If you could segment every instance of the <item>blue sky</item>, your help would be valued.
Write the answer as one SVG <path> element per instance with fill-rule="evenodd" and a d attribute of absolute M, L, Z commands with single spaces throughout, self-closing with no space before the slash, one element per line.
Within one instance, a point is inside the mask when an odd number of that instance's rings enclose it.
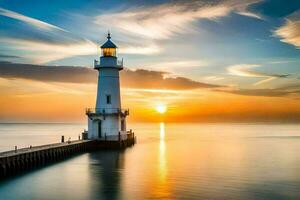
<path fill-rule="evenodd" d="M 170 72 L 174 76 L 183 76 L 197 81 L 246 88 L 274 88 L 292 84 L 299 84 L 300 71 L 299 67 L 300 61 L 299 49 L 300 45 L 300 1 L 294 0 L 285 1 L 273 0 L 251 0 L 239 1 L 235 0 L 221 1 L 152 1 L 147 3 L 139 1 L 85 1 L 81 0 L 63 1 L 38 1 L 0 0 L 0 50 L 1 60 L 20 63 L 52 65 L 66 65 L 91 67 L 93 61 L 99 54 L 98 46 L 105 41 L 105 37 L 108 30 L 112 31 L 112 39 L 119 47 L 119 56 L 124 58 L 126 67 L 133 69 L 145 69 Z"/>

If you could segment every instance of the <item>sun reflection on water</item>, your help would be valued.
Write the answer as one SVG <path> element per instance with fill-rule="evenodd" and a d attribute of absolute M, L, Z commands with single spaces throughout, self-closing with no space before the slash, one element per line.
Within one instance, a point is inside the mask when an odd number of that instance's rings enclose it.
<path fill-rule="evenodd" d="M 156 195 L 159 197 L 169 197 L 170 193 L 170 190 L 167 179 L 167 175 L 168 169 L 166 155 L 165 133 L 165 123 L 161 122 L 160 125 L 160 133 L 159 152 L 159 163 L 158 178 Z"/>
<path fill-rule="evenodd" d="M 166 178 L 167 169 L 166 162 L 166 157 L 165 153 L 166 149 L 165 142 L 165 125 L 162 121 L 160 124 L 160 135 L 159 152 L 159 166 L 160 182 L 164 182 Z"/>
<path fill-rule="evenodd" d="M 160 135 L 159 152 L 159 166 L 160 182 L 164 182 L 166 178 L 167 169 L 166 162 L 166 153 L 165 136 L 165 125 L 162 121 L 160 124 Z"/>
<path fill-rule="evenodd" d="M 161 142 L 164 141 L 165 137 L 165 126 L 164 122 L 161 122 L 160 125 L 160 140 Z"/>

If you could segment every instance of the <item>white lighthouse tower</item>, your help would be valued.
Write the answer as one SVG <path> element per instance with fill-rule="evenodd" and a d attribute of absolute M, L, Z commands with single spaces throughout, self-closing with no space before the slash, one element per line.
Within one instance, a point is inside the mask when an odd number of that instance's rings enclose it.
<path fill-rule="evenodd" d="M 116 53 L 117 46 L 111 41 L 110 33 L 108 33 L 107 40 L 101 47 L 102 52 L 101 53 L 100 62 L 96 60 L 94 62 L 94 69 L 98 70 L 98 84 L 97 91 L 96 108 L 90 109 L 92 108 L 87 109 L 86 113 L 88 117 L 88 139 L 113 140 L 122 140 L 127 138 L 126 129 L 126 117 L 130 112 L 127 110 L 122 110 L 121 106 L 120 89 L 119 71 L 123 69 L 123 59 L 121 62 L 117 60 Z"/>

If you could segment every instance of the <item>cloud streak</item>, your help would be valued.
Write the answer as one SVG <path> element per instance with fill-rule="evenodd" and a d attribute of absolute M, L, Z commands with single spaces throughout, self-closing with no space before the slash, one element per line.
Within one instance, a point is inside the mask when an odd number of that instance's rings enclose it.
<path fill-rule="evenodd" d="M 299 11 L 295 13 L 288 18 L 286 20 L 285 24 L 274 31 L 274 35 L 282 39 L 281 40 L 281 41 L 292 45 L 299 49 L 300 47 L 300 11 Z"/>
<path fill-rule="evenodd" d="M 97 52 L 97 45 L 92 42 L 88 40 L 77 40 L 76 42 L 68 44 L 60 43 L 54 43 L 43 41 L 38 41 L 25 39 L 7 38 L 1 38 L 0 43 L 5 43 L 11 45 L 13 45 L 16 50 L 26 51 L 24 55 L 35 63 L 41 64 L 56 60 L 75 56 L 84 55 L 95 55 Z"/>
<path fill-rule="evenodd" d="M 281 97 L 286 96 L 292 94 L 300 94 L 300 90 L 293 91 L 283 90 L 279 88 L 280 89 L 239 89 L 237 90 L 225 91 L 233 94 L 237 94 L 247 96 L 256 96 L 273 97 Z M 220 89 L 219 91 L 221 91 Z"/>
<path fill-rule="evenodd" d="M 19 56 L 12 55 L 0 54 L 0 58 L 5 58 L 3 59 L 7 58 L 9 59 L 12 58 L 19 58 Z"/>
<path fill-rule="evenodd" d="M 126 45 L 122 46 L 119 50 L 118 52 L 122 54 L 128 54 L 145 55 L 150 55 L 159 53 L 163 50 L 157 45 L 153 44 L 150 45 L 140 46 Z"/>
<path fill-rule="evenodd" d="M 188 69 L 201 67 L 206 66 L 210 63 L 209 62 L 204 60 L 184 60 L 174 59 L 174 61 L 165 61 L 149 63 L 144 64 L 143 68 L 148 69 L 164 71 L 174 72 L 178 71 L 178 69 Z"/>
<path fill-rule="evenodd" d="M 252 77 L 263 78 L 267 78 L 265 79 L 254 83 L 255 86 L 260 85 L 278 78 L 285 78 L 289 76 L 288 74 L 270 74 L 259 72 L 254 71 L 251 69 L 255 68 L 260 67 L 260 65 L 252 64 L 241 64 L 237 65 L 233 65 L 228 67 L 227 70 L 231 76 L 232 75 L 246 77 Z"/>
<path fill-rule="evenodd" d="M 299 96 L 300 94 L 300 85 L 295 85 L 293 86 L 287 87 L 283 87 L 271 89 L 239 89 L 221 90 L 217 89 L 216 91 L 220 91 L 229 93 L 247 96 L 255 96 L 274 97 L 282 97 L 290 95 L 295 95 Z"/>
<path fill-rule="evenodd" d="M 61 28 L 56 26 L 30 17 L 20 14 L 16 12 L 11 11 L 0 7 L 0 15 L 4 16 L 21 21 L 38 28 L 46 30 L 56 30 L 65 31 L 65 30 Z"/>

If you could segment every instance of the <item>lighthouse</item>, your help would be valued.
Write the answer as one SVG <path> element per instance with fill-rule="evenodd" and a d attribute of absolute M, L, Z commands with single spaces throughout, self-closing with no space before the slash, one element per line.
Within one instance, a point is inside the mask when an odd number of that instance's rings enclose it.
<path fill-rule="evenodd" d="M 88 118 L 88 139 L 111 140 L 111 141 L 118 140 L 123 140 L 127 139 L 126 122 L 126 118 L 129 114 L 129 110 L 125 110 L 121 108 L 120 85 L 119 73 L 123 68 L 123 60 L 119 61 L 117 58 L 117 46 L 112 42 L 111 37 L 109 32 L 107 36 L 107 40 L 101 47 L 101 54 L 100 61 L 94 60 L 94 69 L 98 71 L 98 83 L 97 87 L 96 108 L 89 108 L 85 111 Z"/>

